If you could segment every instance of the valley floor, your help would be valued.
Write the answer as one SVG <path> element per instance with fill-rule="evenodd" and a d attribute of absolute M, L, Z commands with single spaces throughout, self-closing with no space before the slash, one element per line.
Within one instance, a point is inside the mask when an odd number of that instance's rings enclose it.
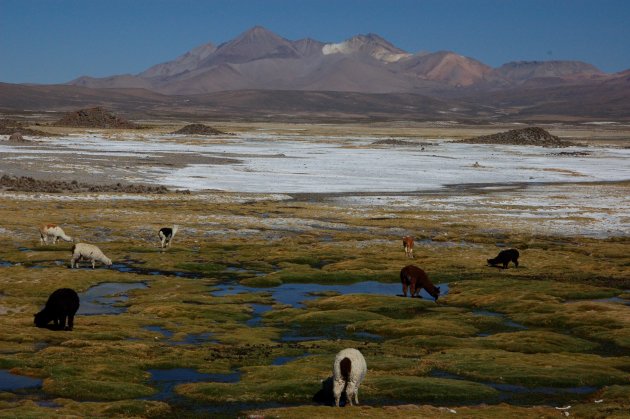
<path fill-rule="evenodd" d="M 0 232 L 5 238 L 0 260 L 0 417 L 109 416 L 178 417 L 331 417 L 514 417 L 624 417 L 630 408 L 630 215 L 627 150 L 617 144 L 594 145 L 576 150 L 482 148 L 459 149 L 439 139 L 396 138 L 435 145 L 374 146 L 372 137 L 320 139 L 257 137 L 245 133 L 231 139 L 200 140 L 131 138 L 131 133 L 112 139 L 115 155 L 102 152 L 103 135 L 44 140 L 30 153 L 25 147 L 1 146 L 3 174 L 49 174 L 51 179 L 90 181 L 163 179 L 159 182 L 193 190 L 190 194 L 57 193 L 0 191 Z M 395 172 L 384 171 L 379 184 L 366 178 L 348 191 L 337 187 L 334 179 L 315 182 L 318 165 L 364 156 L 370 164 L 409 157 L 409 162 L 433 162 L 433 172 L 442 167 L 424 154 L 455 157 L 453 181 L 413 174 L 407 187 L 400 187 Z M 349 346 L 362 351 L 369 369 L 359 393 L 360 406 L 334 409 L 326 386 L 335 353 Z M 72 332 L 34 328 L 32 317 L 56 288 L 69 287 L 80 293 L 81 307 Z M 97 244 L 113 262 L 112 267 L 69 269 L 71 243 L 39 245 L 38 224 L 53 221 L 79 241 Z M 400 297 L 399 270 L 409 263 L 419 266 L 446 292 L 438 300 Z M 303 183 L 289 181 L 295 167 L 269 165 L 268 189 L 252 194 L 247 185 L 262 174 L 248 175 L 247 169 L 262 170 L 263 162 L 306 161 L 315 164 Z M 520 249 L 520 267 L 498 270 L 484 262 L 506 248 Z M 190 161 L 175 161 L 184 140 L 187 158 L 225 160 L 196 162 L 211 168 L 201 178 L 182 173 Z M 160 249 L 157 229 L 175 224 L 180 226 L 171 248 Z M 406 259 L 400 238 L 409 234 L 416 236 L 415 259 Z M 488 176 L 472 177 L 474 161 L 488 168 Z M 251 142 L 264 142 L 266 157 L 250 149 Z M 41 156 L 64 154 L 63 167 Z M 215 182 L 228 191 L 197 190 Z M 331 165 L 326 172 L 342 176 L 341 165 Z M 555 155 L 563 151 L 584 151 L 589 155 Z M 520 175 L 530 171 L 538 178 L 532 182 Z M 431 185 L 417 188 L 417 182 L 428 177 Z M 230 183 L 229 176 L 241 170 L 237 183 Z M 82 174 L 108 166 L 102 174 Z M 126 158 L 134 159 L 128 170 L 122 165 Z"/>

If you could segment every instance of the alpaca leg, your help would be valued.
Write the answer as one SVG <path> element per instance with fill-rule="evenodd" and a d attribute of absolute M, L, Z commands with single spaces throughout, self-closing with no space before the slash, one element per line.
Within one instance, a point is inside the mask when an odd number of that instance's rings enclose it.
<path fill-rule="evenodd" d="M 407 288 L 408 288 L 406 283 L 403 283 L 402 288 L 403 292 L 403 296 L 406 297 L 407 295 Z"/>
<path fill-rule="evenodd" d="M 344 381 L 338 379 L 333 381 L 333 391 L 335 402 L 335 406 L 339 408 L 341 395 L 342 394 L 344 386 Z"/>
<path fill-rule="evenodd" d="M 357 387 L 355 390 L 354 396 L 355 400 L 355 404 L 359 404 L 358 396 L 358 392 L 359 388 Z"/>
<path fill-rule="evenodd" d="M 356 395 L 356 391 L 355 384 L 351 381 L 347 382 L 346 390 L 347 404 L 351 406 L 353 405 L 352 400 L 353 395 Z"/>
<path fill-rule="evenodd" d="M 95 259 L 92 259 L 92 269 L 95 269 Z"/>

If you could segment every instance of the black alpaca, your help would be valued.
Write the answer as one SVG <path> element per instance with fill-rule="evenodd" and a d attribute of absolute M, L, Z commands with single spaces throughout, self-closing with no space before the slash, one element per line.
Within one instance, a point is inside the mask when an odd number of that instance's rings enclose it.
<path fill-rule="evenodd" d="M 503 264 L 503 269 L 507 269 L 509 262 L 513 262 L 516 268 L 519 264 L 518 262 L 519 254 L 518 250 L 514 249 L 509 249 L 498 252 L 500 253 L 494 258 L 492 259 L 487 259 L 487 263 L 492 266 Z"/>
<path fill-rule="evenodd" d="M 67 288 L 61 288 L 53 292 L 49 297 L 43 310 L 34 315 L 34 322 L 36 326 L 42 328 L 47 327 L 48 323 L 54 320 L 54 328 L 60 330 L 73 330 L 73 324 L 74 316 L 78 310 L 80 304 L 78 295 L 74 290 Z M 66 327 L 66 317 L 68 321 L 68 325 Z"/>

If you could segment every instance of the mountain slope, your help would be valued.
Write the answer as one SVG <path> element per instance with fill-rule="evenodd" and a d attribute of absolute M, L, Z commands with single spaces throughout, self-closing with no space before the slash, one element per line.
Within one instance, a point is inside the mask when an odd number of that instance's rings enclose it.
<path fill-rule="evenodd" d="M 425 54 L 411 57 L 400 64 L 404 71 L 412 74 L 416 77 L 431 80 L 443 82 L 449 85 L 458 86 L 470 86 L 484 79 L 492 70 L 490 67 L 476 60 L 469 58 L 447 51 L 435 52 L 437 53 Z"/>

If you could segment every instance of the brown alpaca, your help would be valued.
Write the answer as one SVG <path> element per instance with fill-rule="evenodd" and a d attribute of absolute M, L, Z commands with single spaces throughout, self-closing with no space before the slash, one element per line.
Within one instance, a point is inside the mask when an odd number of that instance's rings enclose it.
<path fill-rule="evenodd" d="M 424 288 L 437 302 L 440 292 L 440 287 L 435 287 L 423 270 L 413 265 L 408 265 L 403 268 L 400 273 L 400 277 L 402 285 L 403 295 L 407 297 L 407 291 L 408 287 L 412 298 L 417 296 L 421 289 Z"/>
<path fill-rule="evenodd" d="M 413 256 L 414 238 L 411 236 L 406 236 L 402 238 L 403 242 L 403 246 L 405 250 L 406 256 L 410 258 L 413 258 Z"/>

